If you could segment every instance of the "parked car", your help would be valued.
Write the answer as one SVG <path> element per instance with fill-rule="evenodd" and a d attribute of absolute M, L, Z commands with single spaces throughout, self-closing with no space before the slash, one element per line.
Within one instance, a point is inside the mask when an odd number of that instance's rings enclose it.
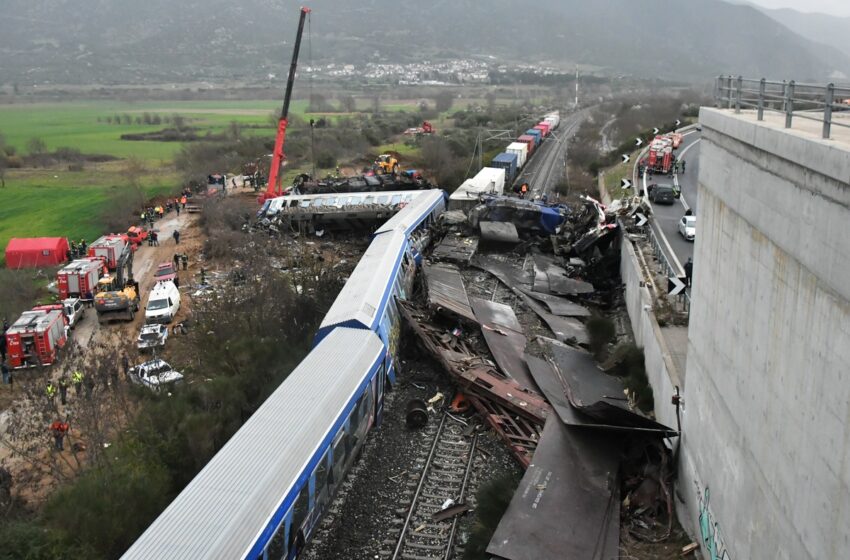
<path fill-rule="evenodd" d="M 179 372 L 175 371 L 168 363 L 161 359 L 154 359 L 135 366 L 129 371 L 129 377 L 131 382 L 144 386 L 158 393 L 164 386 L 181 384 L 183 380 L 183 375 Z"/>
<path fill-rule="evenodd" d="M 132 226 L 128 228 L 127 235 L 130 241 L 136 249 L 140 245 L 144 243 L 148 238 L 149 234 L 148 230 L 142 226 Z"/>
<path fill-rule="evenodd" d="M 672 205 L 679 196 L 679 191 L 674 185 L 662 184 L 650 184 L 647 189 L 650 202 L 661 204 L 668 204 Z"/>
<path fill-rule="evenodd" d="M 678 223 L 678 232 L 683 236 L 685 240 L 692 241 L 695 239 L 696 216 L 691 215 L 684 215 Z"/>
<path fill-rule="evenodd" d="M 137 348 L 141 351 L 146 351 L 164 347 L 169 335 L 169 330 L 167 326 L 162 324 L 144 324 L 137 339 Z"/>
<path fill-rule="evenodd" d="M 181 295 L 174 282 L 168 281 L 163 281 L 156 284 L 150 294 L 148 302 L 145 310 L 145 315 L 146 323 L 170 323 L 176 315 L 180 307 Z"/>
<path fill-rule="evenodd" d="M 81 299 L 79 298 L 67 298 L 62 301 L 63 311 L 67 319 L 70 328 L 74 328 L 82 319 L 85 313 L 85 308 Z"/>
<path fill-rule="evenodd" d="M 164 263 L 160 263 L 157 268 L 156 272 L 154 274 L 154 278 L 156 282 L 166 282 L 170 281 L 174 282 L 175 286 L 179 287 L 179 282 L 176 269 L 171 261 Z"/>

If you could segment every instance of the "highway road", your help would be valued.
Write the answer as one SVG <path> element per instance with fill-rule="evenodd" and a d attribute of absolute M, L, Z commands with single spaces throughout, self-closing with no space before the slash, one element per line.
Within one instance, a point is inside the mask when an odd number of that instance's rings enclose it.
<path fill-rule="evenodd" d="M 678 182 L 681 189 L 681 198 L 672 205 L 651 204 L 654 218 L 653 225 L 657 235 L 659 231 L 667 241 L 666 245 L 662 242 L 666 253 L 674 268 L 683 274 L 682 265 L 694 256 L 694 242 L 686 241 L 678 232 L 678 223 L 689 208 L 695 215 L 698 203 L 698 189 L 699 153 L 701 136 L 699 132 L 693 130 L 685 133 L 682 144 L 676 152 L 676 157 L 685 163 L 685 174 L 679 173 L 675 178 L 659 175 L 646 177 L 647 183 L 669 184 L 674 181 Z M 699 237 L 699 224 L 697 224 L 697 237 Z"/>

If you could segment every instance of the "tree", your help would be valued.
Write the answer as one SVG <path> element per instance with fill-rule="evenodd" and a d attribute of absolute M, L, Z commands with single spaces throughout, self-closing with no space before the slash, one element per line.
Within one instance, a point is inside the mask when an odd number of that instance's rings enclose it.
<path fill-rule="evenodd" d="M 27 149 L 29 154 L 35 156 L 43 155 L 47 150 L 46 144 L 42 138 L 38 137 L 33 137 L 28 140 L 27 145 Z"/>
<path fill-rule="evenodd" d="M 232 140 L 237 142 L 241 139 L 242 131 L 242 126 L 239 122 L 235 121 L 231 121 L 228 126 L 227 132 L 227 136 Z"/>
<path fill-rule="evenodd" d="M 453 104 L 454 99 L 454 95 L 451 91 L 443 90 L 434 96 L 435 108 L 437 112 L 445 112 L 450 110 Z"/>
<path fill-rule="evenodd" d="M 351 94 L 348 94 L 340 96 L 340 107 L 343 112 L 352 113 L 356 111 L 356 100 Z"/>

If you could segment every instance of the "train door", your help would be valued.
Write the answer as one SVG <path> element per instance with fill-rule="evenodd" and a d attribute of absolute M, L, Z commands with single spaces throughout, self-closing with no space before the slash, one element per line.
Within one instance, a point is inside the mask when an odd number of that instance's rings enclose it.
<path fill-rule="evenodd" d="M 386 375 L 384 366 L 382 364 L 378 370 L 375 377 L 376 391 L 375 420 L 377 426 L 381 425 L 382 421 L 384 402 L 385 374 Z"/>
<path fill-rule="evenodd" d="M 310 533 L 326 508 L 329 502 L 331 494 L 330 479 L 330 453 L 326 450 L 316 467 L 309 481 L 311 500 L 309 521 L 307 525 L 310 529 Z"/>
<path fill-rule="evenodd" d="M 296 558 L 304 548 L 309 525 L 310 501 L 310 485 L 305 483 L 298 495 L 292 508 L 292 514 L 288 534 L 288 558 Z"/>

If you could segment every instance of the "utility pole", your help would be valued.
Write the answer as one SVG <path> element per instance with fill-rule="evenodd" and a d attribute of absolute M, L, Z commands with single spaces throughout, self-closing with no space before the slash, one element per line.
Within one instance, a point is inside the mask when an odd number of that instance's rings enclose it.
<path fill-rule="evenodd" d="M 311 118 L 309 122 L 311 133 L 311 151 L 312 169 L 312 173 L 311 177 L 316 180 L 316 167 L 315 148 L 314 135 L 315 121 Z"/>
<path fill-rule="evenodd" d="M 575 87 L 575 106 L 577 109 L 578 105 L 579 83 L 579 70 L 577 64 L 576 66 Z"/>

